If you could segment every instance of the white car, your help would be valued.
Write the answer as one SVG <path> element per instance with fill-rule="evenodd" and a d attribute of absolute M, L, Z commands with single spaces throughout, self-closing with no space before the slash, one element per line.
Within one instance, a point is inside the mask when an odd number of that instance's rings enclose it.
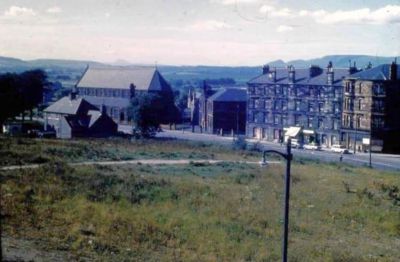
<path fill-rule="evenodd" d="M 349 153 L 348 149 L 345 148 L 345 146 L 337 144 L 331 146 L 331 151 L 334 152 L 338 153 L 347 154 Z"/>
<path fill-rule="evenodd" d="M 319 145 L 312 143 L 308 144 L 305 144 L 304 147 L 303 145 L 304 149 L 311 150 L 321 150 L 321 147 Z"/>

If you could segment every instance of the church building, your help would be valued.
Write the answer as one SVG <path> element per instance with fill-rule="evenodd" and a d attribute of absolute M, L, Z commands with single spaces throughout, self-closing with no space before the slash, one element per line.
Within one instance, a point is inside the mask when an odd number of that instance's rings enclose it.
<path fill-rule="evenodd" d="M 88 67 L 79 81 L 76 86 L 79 96 L 82 97 L 92 104 L 100 108 L 104 107 L 108 115 L 116 122 L 120 124 L 128 124 L 131 120 L 128 114 L 128 109 L 132 97 L 142 92 L 152 93 L 156 93 L 162 96 L 166 94 L 171 95 L 172 91 L 171 87 L 155 67 L 135 66 L 137 67 Z"/>

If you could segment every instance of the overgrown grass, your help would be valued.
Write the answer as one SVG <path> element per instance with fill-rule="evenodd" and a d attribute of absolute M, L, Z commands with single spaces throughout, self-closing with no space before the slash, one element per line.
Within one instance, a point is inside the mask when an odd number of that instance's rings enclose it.
<path fill-rule="evenodd" d="M 243 150 L 239 150 L 233 153 L 229 151 L 227 146 L 214 145 L 198 142 L 185 142 L 174 140 L 157 139 L 145 140 L 109 139 L 55 140 L 48 140 L 4 137 L 0 136 L 0 166 L 30 164 L 37 164 L 48 163 L 52 161 L 83 162 L 81 161 L 114 160 L 147 159 L 153 158 L 164 159 L 228 159 L 232 160 L 255 159 L 257 153 Z"/>
<path fill-rule="evenodd" d="M 17 238 L 35 239 L 48 249 L 70 251 L 77 259 L 84 257 L 95 260 L 184 261 L 280 261 L 281 230 L 282 226 L 283 166 L 270 166 L 263 168 L 253 165 L 230 163 L 172 166 L 131 165 L 118 167 L 96 166 L 71 167 L 62 163 L 53 163 L 34 170 L 7 171 L 2 174 L 3 209 L 5 233 Z M 400 234 L 400 174 L 345 166 L 294 163 L 293 169 L 289 253 L 290 261 L 400 261 Z"/>

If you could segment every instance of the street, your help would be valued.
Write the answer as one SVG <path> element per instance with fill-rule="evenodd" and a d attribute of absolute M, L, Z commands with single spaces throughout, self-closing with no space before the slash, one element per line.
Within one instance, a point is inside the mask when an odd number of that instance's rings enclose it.
<path fill-rule="evenodd" d="M 170 138 L 213 143 L 218 143 L 228 145 L 232 144 L 233 140 L 232 137 L 207 134 L 193 133 L 189 131 L 175 130 L 163 130 L 163 132 L 158 133 L 156 137 Z M 300 159 L 298 158 L 313 159 L 328 162 L 340 162 L 340 154 L 329 151 L 316 151 L 301 149 L 292 149 L 292 152 L 295 158 Z M 372 153 L 372 167 L 378 169 L 383 170 L 400 171 L 400 155 L 396 155 Z M 356 154 L 343 154 L 343 163 L 359 166 L 369 166 L 369 153 L 361 153 L 357 152 Z M 271 149 L 284 151 L 285 147 L 273 142 L 261 141 L 250 139 L 246 139 L 247 143 L 253 144 L 258 143 L 261 149 Z M 261 153 L 260 155 L 260 161 L 261 159 Z"/>

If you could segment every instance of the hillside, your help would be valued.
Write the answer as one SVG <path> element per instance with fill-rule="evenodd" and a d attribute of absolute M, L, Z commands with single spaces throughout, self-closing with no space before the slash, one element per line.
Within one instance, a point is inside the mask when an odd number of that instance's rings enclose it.
<path fill-rule="evenodd" d="M 187 66 L 159 65 L 158 68 L 168 81 L 172 82 L 179 81 L 200 82 L 205 79 L 212 79 L 229 78 L 234 79 L 237 84 L 244 84 L 250 79 L 261 74 L 261 66 L 240 66 L 236 67 L 224 66 L 206 66 L 202 65 L 196 66 Z M 24 60 L 6 57 L 0 57 L 0 73 L 9 72 L 20 72 L 26 70 L 37 68 L 45 69 L 47 72 L 67 74 L 72 72 L 74 75 L 78 74 L 82 74 L 87 65 L 94 66 L 107 66 L 107 64 L 101 63 L 95 61 L 75 60 L 49 59 Z M 318 65 L 324 68 L 330 60 L 335 67 L 348 67 L 349 61 L 356 62 L 358 67 L 363 68 L 370 62 L 374 65 L 385 63 L 392 63 L 393 57 L 387 57 L 360 55 L 331 55 L 318 58 L 306 60 L 295 60 L 287 61 L 279 60 L 267 62 L 269 65 L 277 67 L 285 67 L 289 65 L 293 65 L 298 68 L 308 67 L 311 65 Z M 115 64 L 127 66 L 135 66 L 124 60 L 117 60 Z"/>

